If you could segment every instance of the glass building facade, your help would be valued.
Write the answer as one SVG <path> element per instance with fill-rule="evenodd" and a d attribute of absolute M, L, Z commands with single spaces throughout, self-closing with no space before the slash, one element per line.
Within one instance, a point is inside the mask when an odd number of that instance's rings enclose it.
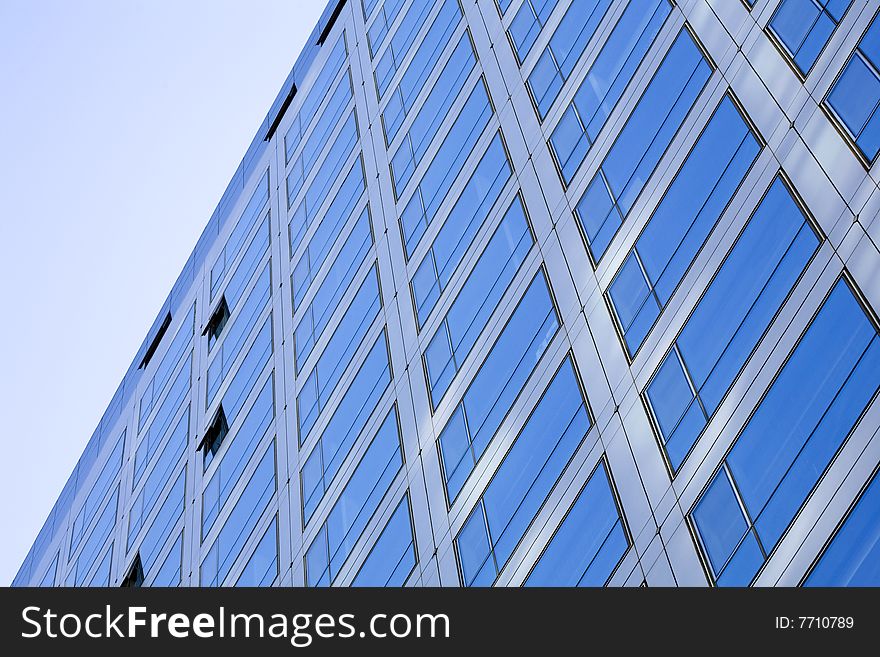
<path fill-rule="evenodd" d="M 880 585 L 880 324 L 880 168 L 880 0 L 344 0 L 327 6 L 13 583 L 37 586 L 469 586 Z"/>

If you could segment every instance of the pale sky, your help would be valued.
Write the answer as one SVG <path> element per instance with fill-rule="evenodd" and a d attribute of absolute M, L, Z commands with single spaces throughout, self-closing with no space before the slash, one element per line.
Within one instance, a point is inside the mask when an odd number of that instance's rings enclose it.
<path fill-rule="evenodd" d="M 0 0 L 0 309 L 0 412 L 2 416 L 0 468 L 0 585 L 7 585 L 13 578 L 232 175 L 326 3 L 315 0 Z"/>

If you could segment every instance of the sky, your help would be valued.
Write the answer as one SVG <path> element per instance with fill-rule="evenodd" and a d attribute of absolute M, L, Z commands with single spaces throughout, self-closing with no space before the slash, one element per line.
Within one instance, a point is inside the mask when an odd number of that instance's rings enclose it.
<path fill-rule="evenodd" d="M 0 586 L 10 583 L 61 490 L 326 3 L 321 0 L 0 0 L 0 317 L 0 531 Z"/>

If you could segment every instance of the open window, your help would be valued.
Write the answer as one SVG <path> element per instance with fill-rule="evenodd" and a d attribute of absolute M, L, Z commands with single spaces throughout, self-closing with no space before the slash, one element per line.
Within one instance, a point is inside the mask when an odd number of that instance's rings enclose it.
<path fill-rule="evenodd" d="M 133 563 L 121 584 L 120 587 L 125 588 L 139 588 L 143 586 L 144 580 L 144 573 L 141 559 L 139 553 L 136 555 Z"/>
<path fill-rule="evenodd" d="M 229 308 L 224 295 L 220 300 L 209 318 L 202 335 L 207 335 L 208 338 L 209 350 L 212 348 L 219 338 L 230 316 Z"/>
<path fill-rule="evenodd" d="M 147 349 L 139 366 L 139 369 L 146 369 L 151 359 L 155 353 L 162 339 L 170 325 L 172 320 L 172 316 L 170 312 L 168 312 Z"/>
<path fill-rule="evenodd" d="M 228 432 L 228 423 L 221 403 L 209 424 L 203 437 L 197 448 L 199 451 L 204 450 L 204 458 L 206 468 L 220 448 L 224 439 Z"/>

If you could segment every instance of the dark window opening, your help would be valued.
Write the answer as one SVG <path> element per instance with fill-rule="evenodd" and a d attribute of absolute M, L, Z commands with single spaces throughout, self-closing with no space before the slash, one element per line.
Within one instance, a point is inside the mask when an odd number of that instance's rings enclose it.
<path fill-rule="evenodd" d="M 332 28 L 340 14 L 342 9 L 346 2 L 346 0 L 339 0 L 331 15 L 329 17 L 318 38 L 317 43 L 319 46 L 324 44 Z"/>
<path fill-rule="evenodd" d="M 129 571 L 123 580 L 120 586 L 123 588 L 139 588 L 143 586 L 144 580 L 144 573 L 140 556 L 139 553 L 135 555 L 135 559 Z"/>
<path fill-rule="evenodd" d="M 276 116 L 269 128 L 263 140 L 268 142 L 273 137 L 285 114 L 297 92 L 297 88 L 295 84 L 293 84 L 290 90 L 282 103 Z"/>
<path fill-rule="evenodd" d="M 228 424 L 221 404 L 218 408 L 209 424 L 204 436 L 198 446 L 197 450 L 204 450 L 204 465 L 207 467 L 220 448 L 224 439 L 228 432 Z"/>
<path fill-rule="evenodd" d="M 139 366 L 139 369 L 145 369 L 158 348 L 159 345 L 163 337 L 170 325 L 173 317 L 169 311 L 147 349 L 143 358 Z"/>
<path fill-rule="evenodd" d="M 209 350 L 215 344 L 222 332 L 230 316 L 229 308 L 224 295 L 211 315 L 202 334 L 208 336 L 209 346 Z"/>

